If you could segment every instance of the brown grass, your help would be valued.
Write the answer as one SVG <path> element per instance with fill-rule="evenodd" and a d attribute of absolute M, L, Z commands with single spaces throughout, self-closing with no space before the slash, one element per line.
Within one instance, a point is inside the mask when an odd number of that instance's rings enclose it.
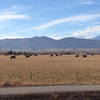
<path fill-rule="evenodd" d="M 83 58 L 81 57 L 77 58 L 73 55 L 66 55 L 55 57 L 57 56 L 51 57 L 48 55 L 41 55 L 36 57 L 34 56 L 33 56 L 30 58 L 26 58 L 23 56 L 17 56 L 17 59 L 13 60 L 10 59 L 10 56 L 0 56 L 0 86 L 4 86 L 8 84 L 9 85 L 15 86 L 26 85 L 39 85 L 64 84 L 100 84 L 100 57 L 99 55 L 91 56 L 86 57 L 88 58 Z"/>

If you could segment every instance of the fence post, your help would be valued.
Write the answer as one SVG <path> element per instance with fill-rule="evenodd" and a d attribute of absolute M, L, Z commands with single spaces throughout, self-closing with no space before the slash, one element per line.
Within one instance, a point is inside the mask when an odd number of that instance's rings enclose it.
<path fill-rule="evenodd" d="M 30 79 L 32 82 L 32 80 L 33 76 L 32 78 L 33 75 L 31 71 L 30 75 Z"/>
<path fill-rule="evenodd" d="M 80 81 L 79 80 L 79 72 L 77 70 L 76 75 L 76 82 Z"/>

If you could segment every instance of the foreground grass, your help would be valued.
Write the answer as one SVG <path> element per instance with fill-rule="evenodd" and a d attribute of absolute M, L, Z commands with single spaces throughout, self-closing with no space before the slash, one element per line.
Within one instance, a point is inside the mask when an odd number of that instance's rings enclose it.
<path fill-rule="evenodd" d="M 100 84 L 100 56 L 98 55 L 93 56 L 89 56 L 86 58 L 78 57 L 80 58 L 75 58 L 75 56 L 73 55 L 65 55 L 56 57 L 49 57 L 49 55 L 40 55 L 36 57 L 34 56 L 33 56 L 30 58 L 26 58 L 23 56 L 18 56 L 17 59 L 13 60 L 10 59 L 9 56 L 0 56 L 0 86 L 14 85 L 18 86 L 23 85 L 46 85 L 63 84 Z"/>

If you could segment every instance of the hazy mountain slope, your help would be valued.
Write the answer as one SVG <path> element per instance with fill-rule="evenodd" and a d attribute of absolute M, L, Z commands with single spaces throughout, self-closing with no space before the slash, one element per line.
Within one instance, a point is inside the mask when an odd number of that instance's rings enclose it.
<path fill-rule="evenodd" d="M 91 39 L 96 40 L 100 40 L 100 35 L 97 36 Z"/>
<path fill-rule="evenodd" d="M 100 40 L 91 40 L 87 39 L 71 38 L 64 38 L 59 40 L 55 40 L 47 37 L 34 37 L 32 38 L 16 39 L 6 39 L 0 40 L 0 48 L 3 49 L 51 49 L 66 48 L 100 48 Z"/>
<path fill-rule="evenodd" d="M 59 42 L 62 47 L 64 46 L 66 49 L 66 47 L 69 48 L 100 48 L 100 41 L 98 40 L 92 40 L 86 39 L 72 38 L 63 38 L 65 39 L 61 39 Z"/>

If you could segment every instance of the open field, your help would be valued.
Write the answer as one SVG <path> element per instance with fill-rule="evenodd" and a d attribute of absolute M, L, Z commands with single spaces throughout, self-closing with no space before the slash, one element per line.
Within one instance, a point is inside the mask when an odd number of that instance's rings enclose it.
<path fill-rule="evenodd" d="M 14 60 L 15 59 L 10 59 L 10 56 L 5 56 L 1 55 L 0 58 L 0 86 L 5 85 L 5 86 L 10 84 L 13 85 L 43 85 L 60 84 L 100 84 L 100 55 L 96 55 L 92 56 L 90 54 L 87 58 L 77 57 L 76 59 L 75 55 L 71 55 L 55 56 L 51 57 L 48 55 L 31 56 L 30 58 L 25 58 L 25 56 L 16 56 L 18 57 Z"/>

